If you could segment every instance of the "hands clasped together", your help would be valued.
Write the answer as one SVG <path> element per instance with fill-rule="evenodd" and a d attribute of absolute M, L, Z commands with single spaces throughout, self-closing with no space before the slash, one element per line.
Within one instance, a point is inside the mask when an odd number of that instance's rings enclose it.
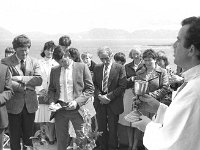
<path fill-rule="evenodd" d="M 111 100 L 106 96 L 108 95 L 103 95 L 99 94 L 98 97 L 100 101 L 100 104 L 106 104 L 110 103 Z"/>
<path fill-rule="evenodd" d="M 156 99 L 151 96 L 147 94 L 146 94 L 142 96 L 139 96 L 139 100 L 136 100 L 135 103 L 138 107 L 139 110 L 144 110 L 144 111 L 152 113 L 156 113 L 160 105 L 160 102 L 156 100 Z M 132 125 L 133 126 L 144 132 L 146 128 L 147 124 L 151 122 L 151 121 L 152 120 L 147 117 L 143 115 L 139 116 L 139 121 L 133 122 Z"/>

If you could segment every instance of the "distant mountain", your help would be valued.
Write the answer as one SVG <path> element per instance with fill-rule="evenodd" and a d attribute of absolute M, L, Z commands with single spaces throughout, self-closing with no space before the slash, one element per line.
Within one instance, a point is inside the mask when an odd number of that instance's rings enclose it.
<path fill-rule="evenodd" d="M 80 35 L 79 34 L 79 38 L 81 36 L 84 39 L 126 39 L 130 38 L 130 33 L 124 30 L 116 29 L 111 29 L 99 28 L 95 28 L 97 29 L 93 29 L 87 32 L 83 33 Z"/>
<path fill-rule="evenodd" d="M 138 30 L 133 32 L 132 33 L 131 38 L 140 38 L 145 39 L 143 38 L 148 39 L 171 39 L 176 38 L 177 34 L 177 31 L 175 30 L 154 30 L 156 31 L 152 30 Z"/>
<path fill-rule="evenodd" d="M 40 32 L 26 32 L 28 33 L 24 33 L 32 40 L 37 41 L 45 41 L 54 40 L 52 41 L 57 40 L 58 40 L 60 36 L 61 38 L 62 34 L 51 34 L 53 35 L 49 34 L 48 34 Z"/>
<path fill-rule="evenodd" d="M 137 30 L 133 32 L 132 33 L 124 30 L 118 29 L 112 29 L 100 28 L 96 28 L 86 32 L 74 33 L 70 33 L 66 35 L 69 35 L 72 39 L 83 40 L 96 40 L 100 39 L 101 40 L 105 40 L 109 39 L 118 40 L 123 39 L 121 40 L 129 39 L 127 40 L 136 39 L 172 39 L 176 38 L 177 32 L 176 30 Z M 58 40 L 58 38 L 65 34 L 54 34 L 54 35 L 42 33 L 43 32 L 27 32 L 29 33 L 24 33 L 33 40 L 45 41 L 50 40 Z M 0 41 L 4 40 L 13 39 L 13 37 L 16 36 L 9 31 L 5 29 L 1 28 L 0 29 Z"/>
<path fill-rule="evenodd" d="M 109 29 L 101 28 L 97 28 L 89 31 L 73 35 L 75 39 L 103 39 L 101 40 L 108 39 L 174 39 L 177 35 L 177 31 L 175 30 L 154 30 L 137 30 L 131 33 L 127 31 L 119 29 Z"/>
<path fill-rule="evenodd" d="M 13 38 L 13 34 L 9 31 L 5 29 L 0 27 L 0 41 L 7 40 L 9 40 Z"/>

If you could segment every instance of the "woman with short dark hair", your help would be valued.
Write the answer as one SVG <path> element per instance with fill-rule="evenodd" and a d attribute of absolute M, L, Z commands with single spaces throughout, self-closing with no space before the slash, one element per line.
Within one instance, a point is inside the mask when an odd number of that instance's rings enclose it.
<path fill-rule="evenodd" d="M 119 52 L 115 54 L 114 57 L 115 62 L 120 64 L 123 65 L 126 63 L 126 57 L 124 53 L 120 52 Z"/>
<path fill-rule="evenodd" d="M 49 87 L 50 74 L 51 68 L 58 65 L 58 64 L 53 58 L 52 60 L 52 56 L 54 49 L 56 46 L 53 41 L 49 41 L 44 44 L 44 47 L 41 53 L 41 57 L 43 57 L 43 58 L 39 60 L 39 62 L 41 69 L 41 73 L 43 81 L 41 86 L 37 87 L 39 104 L 39 108 L 36 113 L 35 117 L 35 121 L 36 123 L 40 123 L 40 127 L 41 129 L 43 125 L 46 125 L 47 127 L 45 132 L 46 132 L 48 138 L 49 144 L 53 144 L 55 140 L 55 127 L 54 122 L 51 121 L 50 123 L 49 119 L 51 114 L 51 111 L 49 111 L 47 97 L 48 85 Z"/>

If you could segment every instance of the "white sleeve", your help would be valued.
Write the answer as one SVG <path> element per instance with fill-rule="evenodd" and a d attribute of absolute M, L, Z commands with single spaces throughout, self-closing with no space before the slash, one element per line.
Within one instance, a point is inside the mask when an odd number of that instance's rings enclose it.
<path fill-rule="evenodd" d="M 185 91 L 179 94 L 174 100 L 168 108 L 164 105 L 161 104 L 158 110 L 156 120 L 149 123 L 146 127 L 145 134 L 144 132 L 143 142 L 145 146 L 148 150 L 199 150 L 200 148 L 200 129 L 199 127 L 200 123 L 199 114 L 200 110 L 199 99 L 196 93 L 195 92 L 191 92 L 191 90 L 185 90 Z"/>
<path fill-rule="evenodd" d="M 168 107 L 168 106 L 162 103 L 160 103 L 160 105 L 157 111 L 155 120 L 153 121 L 157 123 L 161 123 L 162 125 L 163 121 L 164 118 L 165 114 L 165 113 Z"/>

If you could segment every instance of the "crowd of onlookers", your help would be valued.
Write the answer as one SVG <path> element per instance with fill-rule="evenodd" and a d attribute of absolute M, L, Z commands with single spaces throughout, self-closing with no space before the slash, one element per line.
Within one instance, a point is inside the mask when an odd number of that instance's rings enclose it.
<path fill-rule="evenodd" d="M 185 85 L 189 86 L 189 79 L 194 77 L 197 81 L 198 69 L 193 68 L 196 73 L 193 74 L 187 73 L 187 69 L 192 68 L 197 61 L 198 66 L 197 52 L 194 45 L 187 51 L 179 53 L 180 57 L 179 60 L 177 54 L 181 49 L 180 41 L 187 25 L 196 21 L 200 23 L 199 18 L 193 18 L 183 20 L 183 26 L 179 34 L 178 40 L 174 44 L 176 64 L 181 63 L 186 74 L 187 84 L 182 76 L 182 68 L 178 67 L 178 71 L 174 72 L 169 66 L 169 62 L 164 50 L 156 51 L 152 49 L 147 49 L 143 51 L 139 49 L 131 49 L 128 56 L 133 60 L 130 62 L 126 62 L 127 57 L 122 51 L 114 54 L 110 48 L 105 46 L 97 49 L 97 54 L 102 63 L 96 64 L 92 59 L 92 55 L 88 52 L 80 53 L 77 48 L 70 47 L 71 41 L 70 36 L 63 36 L 59 38 L 58 45 L 51 41 L 46 42 L 41 53 L 41 59 L 36 59 L 29 56 L 29 52 L 31 45 L 31 40 L 25 35 L 20 35 L 14 38 L 12 43 L 13 47 L 6 48 L 5 53 L 5 58 L 1 59 L 0 70 L 1 93 L 0 98 L 0 138 L 1 142 L 5 130 L 8 125 L 8 130 L 6 131 L 10 138 L 10 146 L 11 150 L 21 150 L 21 142 L 24 150 L 29 146 L 34 146 L 30 138 L 36 131 L 34 128 L 35 124 L 39 125 L 39 129 L 44 130 L 49 144 L 53 144 L 57 141 L 57 150 L 65 150 L 72 144 L 72 149 L 76 149 L 76 146 L 82 146 L 80 140 L 82 135 L 84 120 L 87 113 L 91 126 L 93 132 L 99 131 L 103 133 L 96 140 L 96 147 L 93 149 L 106 150 L 114 150 L 119 149 L 118 124 L 126 126 L 128 141 L 128 149 L 133 150 L 146 149 L 143 145 L 139 145 L 139 141 L 142 141 L 147 124 L 149 124 L 147 131 L 152 129 L 161 134 L 161 129 L 169 125 L 166 120 L 160 119 L 169 115 L 164 115 L 168 107 L 172 110 L 176 111 L 183 108 L 175 109 L 176 101 L 171 105 L 172 101 L 172 97 L 178 98 L 177 93 L 174 97 L 171 93 L 179 87 L 178 94 Z M 139 96 L 135 91 L 135 84 L 138 80 L 148 83 L 145 93 Z M 142 106 L 140 119 L 136 122 L 127 121 L 125 117 L 135 111 Z M 148 132 L 144 140 L 149 138 L 154 133 Z M 195 90 L 188 89 L 192 94 Z M 188 93 L 192 99 L 196 96 L 192 96 Z M 148 103 L 149 109 L 144 103 Z M 188 96 L 184 94 L 183 99 Z M 154 135 L 164 137 L 160 134 Z M 3 148 L 1 143 L 0 149 Z M 185 53 L 184 60 L 182 58 Z M 147 145 L 151 145 L 146 141 Z M 177 114 L 171 114 L 172 116 Z"/>
<path fill-rule="evenodd" d="M 63 66 L 63 63 L 57 58 L 65 55 L 60 52 L 63 47 L 65 54 L 67 50 L 69 59 L 73 61 L 73 62 L 84 63 L 88 66 L 94 83 L 95 91 L 99 91 L 97 97 L 95 92 L 94 101 L 94 105 L 96 109 L 96 115 L 92 119 L 92 126 L 94 130 L 98 126 L 99 131 L 103 131 L 103 135 L 99 139 L 96 146 L 109 146 L 109 144 L 113 144 L 113 148 L 118 146 L 117 131 L 117 123 L 127 127 L 128 145 L 130 150 L 134 150 L 138 149 L 138 141 L 142 139 L 143 133 L 136 128 L 132 127 L 131 123 L 125 120 L 124 117 L 134 109 L 133 98 L 136 94 L 133 92 L 134 84 L 134 80 L 143 80 L 148 81 L 149 84 L 147 93 L 164 103 L 168 105 L 171 103 L 171 95 L 172 91 L 177 89 L 183 79 L 183 78 L 177 75 L 168 66 L 169 64 L 168 59 L 164 51 L 160 51 L 156 52 L 152 49 L 148 49 L 143 52 L 138 49 L 131 49 L 129 55 L 132 60 L 131 62 L 126 62 L 126 57 L 124 53 L 120 52 L 113 54 L 111 49 L 107 47 L 99 48 L 97 53 L 102 63 L 97 65 L 92 59 L 91 53 L 87 52 L 79 53 L 78 49 L 71 47 L 71 39 L 67 36 L 62 36 L 59 40 L 59 49 L 53 41 L 46 42 L 41 53 L 41 59 L 37 60 L 37 67 L 41 69 L 38 75 L 43 81 L 38 85 L 32 87 L 36 92 L 36 98 L 39 103 L 39 107 L 32 111 L 33 115 L 31 121 L 27 119 L 29 133 L 25 140 L 29 141 L 28 137 L 32 136 L 33 122 L 38 125 L 40 129 L 45 131 L 47 137 L 46 138 L 49 144 L 54 144 L 56 140 L 55 121 L 54 119 L 50 120 L 51 112 L 49 109 L 48 89 L 49 91 L 51 69 L 57 66 Z M 29 113 L 24 105 L 21 112 L 26 111 L 26 115 L 20 112 L 14 112 L 13 116 L 19 113 L 19 120 L 9 118 L 10 122 L 14 124 L 15 128 L 12 131 L 12 125 L 10 125 L 11 147 L 19 144 L 21 136 L 24 137 L 25 132 L 23 128 L 27 125 L 24 117 L 29 117 Z M 102 80 L 104 78 L 102 66 L 110 66 L 110 73 L 111 71 L 111 65 L 116 64 L 116 68 L 121 68 L 120 70 L 114 73 L 112 78 L 117 78 L 113 86 L 111 91 L 107 90 L 106 92 L 102 91 Z M 5 57 L 9 57 L 2 60 L 3 62 L 16 55 L 19 60 L 21 55 L 26 59 L 28 58 L 22 55 L 28 54 L 29 49 L 21 50 L 17 50 L 11 47 L 5 48 Z M 30 39 L 24 35 L 20 35 L 13 40 L 13 47 L 16 40 L 18 43 L 17 48 L 21 46 L 30 48 Z M 76 133 L 74 130 L 72 122 L 69 120 L 69 139 L 65 141 L 67 145 L 74 145 L 76 137 Z M 117 103 L 111 102 L 102 102 L 99 107 L 98 101 L 101 101 L 100 95 L 108 97 L 108 92 L 119 96 L 112 98 L 113 99 L 119 99 L 113 101 L 120 101 Z M 21 133 L 16 133 L 16 120 L 20 122 L 18 129 Z M 152 118 L 154 114 L 142 112 L 145 115 Z M 58 54 L 53 54 L 56 48 L 58 48 Z M 115 138 L 107 140 L 109 136 L 115 137 Z M 36 68 L 34 66 L 32 72 L 34 73 Z M 24 143 L 24 145 L 31 145 L 31 143 Z M 8 112 L 11 117 L 13 112 Z M 12 71 L 12 77 L 16 76 Z M 112 62 L 113 57 L 115 62 Z M 25 101 L 23 105 L 28 102 Z M 96 120 L 98 123 L 94 124 Z M 26 73 L 22 75 L 26 76 Z M 35 76 L 37 75 L 33 74 L 31 75 Z M 14 92 L 18 92 L 13 89 Z M 12 100 L 8 101 L 12 103 Z"/>

